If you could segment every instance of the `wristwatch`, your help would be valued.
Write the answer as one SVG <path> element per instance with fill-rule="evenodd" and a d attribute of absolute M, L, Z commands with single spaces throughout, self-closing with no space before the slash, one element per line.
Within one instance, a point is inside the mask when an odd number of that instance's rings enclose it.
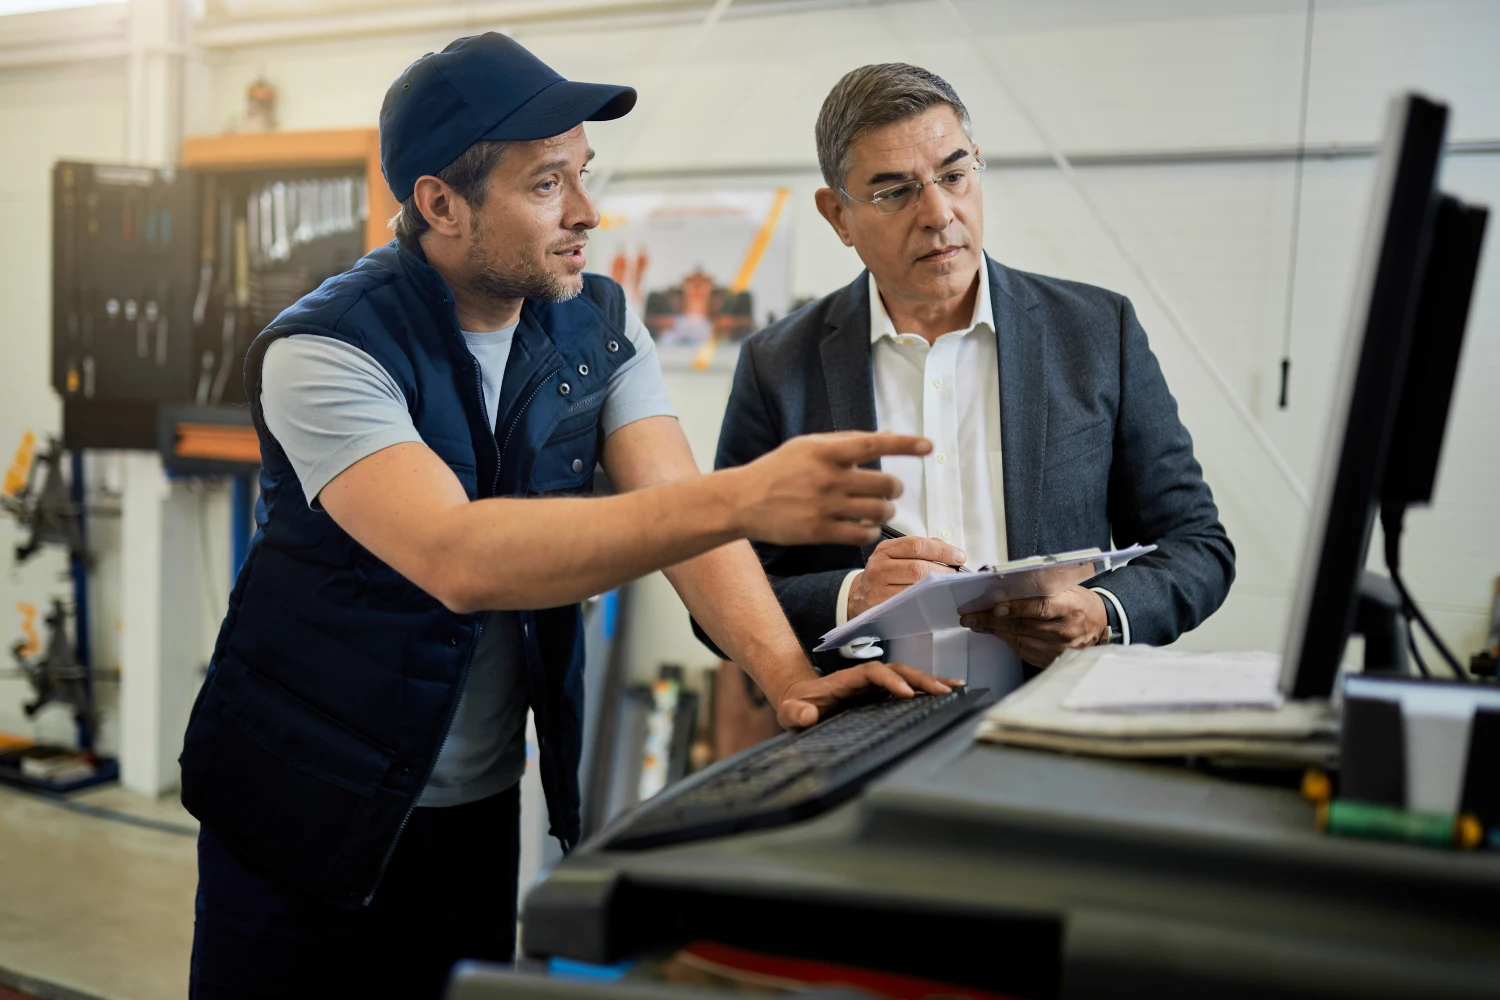
<path fill-rule="evenodd" d="M 1099 644 L 1120 644 L 1123 639 L 1117 612 L 1113 602 L 1101 595 L 1099 597 L 1105 608 L 1107 620 L 1107 634 Z"/>

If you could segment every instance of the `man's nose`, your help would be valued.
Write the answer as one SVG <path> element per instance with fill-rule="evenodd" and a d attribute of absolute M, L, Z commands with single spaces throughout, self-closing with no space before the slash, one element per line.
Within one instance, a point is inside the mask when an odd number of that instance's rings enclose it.
<path fill-rule="evenodd" d="M 919 191 L 916 208 L 919 224 L 927 229 L 940 230 L 946 229 L 952 222 L 954 218 L 951 208 L 949 195 L 938 184 L 928 183 Z"/>
<path fill-rule="evenodd" d="M 565 209 L 564 228 L 572 230 L 591 230 L 600 226 L 601 218 L 587 191 L 581 183 L 573 188 Z"/>

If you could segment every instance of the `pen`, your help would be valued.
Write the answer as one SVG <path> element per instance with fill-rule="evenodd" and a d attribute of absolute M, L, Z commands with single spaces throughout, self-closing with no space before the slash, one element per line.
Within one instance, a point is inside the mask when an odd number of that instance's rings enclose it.
<path fill-rule="evenodd" d="M 885 522 L 879 522 L 878 525 L 883 536 L 888 539 L 895 539 L 907 537 L 905 534 L 895 529 Z M 968 567 L 961 565 L 953 565 L 939 562 L 937 564 L 953 569 L 958 572 L 965 573 L 973 572 Z"/>

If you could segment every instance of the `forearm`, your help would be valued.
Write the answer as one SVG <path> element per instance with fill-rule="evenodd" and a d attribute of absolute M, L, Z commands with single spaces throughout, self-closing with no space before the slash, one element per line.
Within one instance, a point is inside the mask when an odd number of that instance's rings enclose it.
<path fill-rule="evenodd" d="M 320 491 L 318 498 L 335 523 L 375 555 L 453 611 L 533 609 L 569 604 L 748 536 L 799 545 L 810 541 L 859 544 L 875 531 L 871 524 L 889 515 L 889 497 L 900 489 L 893 477 L 859 467 L 873 456 L 931 450 L 925 440 L 878 434 L 851 434 L 801 438 L 753 465 L 700 477 L 675 419 L 659 417 L 639 420 L 615 432 L 605 441 L 604 466 L 624 494 L 610 498 L 470 499 L 450 467 L 424 443 L 406 442 L 383 449 L 350 466 Z"/>
<path fill-rule="evenodd" d="M 747 542 L 737 541 L 666 569 L 665 573 L 696 620 L 727 656 L 748 673 L 776 705 L 790 685 L 816 676 L 769 585 L 758 559 Z"/>
<path fill-rule="evenodd" d="M 417 575 L 438 582 L 436 595 L 454 610 L 518 610 L 568 605 L 740 538 L 732 477 L 716 475 L 669 483 L 612 497 L 535 499 L 493 498 L 458 505 L 446 511 L 433 528 L 426 549 L 428 564 Z"/>
<path fill-rule="evenodd" d="M 767 568 L 768 580 L 799 642 L 817 667 L 822 670 L 838 669 L 851 663 L 837 651 L 818 653 L 810 652 L 822 642 L 822 636 L 837 626 L 836 605 L 841 583 L 850 571 L 846 568 L 813 571 L 788 575 L 783 571 L 790 568 L 783 563 Z"/>

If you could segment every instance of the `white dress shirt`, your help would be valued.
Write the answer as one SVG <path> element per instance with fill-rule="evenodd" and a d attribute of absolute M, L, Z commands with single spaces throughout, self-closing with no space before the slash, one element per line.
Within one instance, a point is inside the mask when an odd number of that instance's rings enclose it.
<path fill-rule="evenodd" d="M 1008 561 L 999 388 L 999 362 L 988 266 L 982 263 L 974 311 L 967 327 L 939 335 L 931 344 L 918 334 L 898 332 L 887 311 L 873 275 L 869 279 L 871 353 L 877 427 L 891 432 L 925 436 L 933 442 L 933 451 L 925 457 L 894 456 L 881 459 L 882 469 L 900 479 L 904 488 L 890 525 L 905 534 L 940 538 L 964 551 L 971 568 Z M 958 629 L 966 637 L 971 671 L 982 663 L 1020 665 L 1006 645 L 996 637 Z M 862 570 L 854 570 L 844 579 L 836 605 L 836 625 L 846 623 L 849 591 Z M 933 654 L 946 645 L 945 660 L 955 662 L 961 636 L 936 634 Z M 1101 590 L 1101 596 L 1113 603 L 1127 642 L 1128 628 L 1123 609 L 1113 595 Z M 909 660 L 894 648 L 885 649 L 890 658 Z M 859 656 L 861 651 L 845 649 L 846 655 Z"/>
<path fill-rule="evenodd" d="M 925 457 L 901 456 L 882 458 L 882 469 L 901 479 L 904 489 L 890 525 L 905 534 L 937 537 L 965 551 L 970 568 L 1007 561 L 997 346 L 987 267 L 982 267 L 973 315 L 967 327 L 939 336 L 931 345 L 920 335 L 898 332 L 886 310 L 873 276 L 870 280 L 871 346 L 877 427 L 898 433 L 928 436 L 935 449 Z"/>

